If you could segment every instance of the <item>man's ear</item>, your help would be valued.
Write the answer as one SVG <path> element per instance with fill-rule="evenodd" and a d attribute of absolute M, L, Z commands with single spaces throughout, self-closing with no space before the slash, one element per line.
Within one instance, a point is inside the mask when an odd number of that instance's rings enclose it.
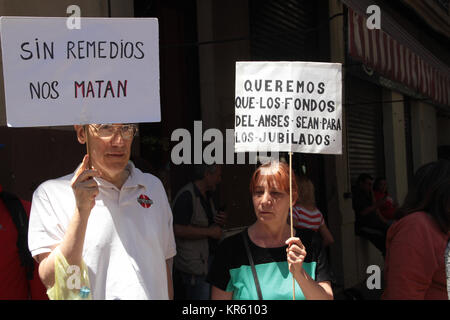
<path fill-rule="evenodd" d="M 74 125 L 74 128 L 76 132 L 77 136 L 77 138 L 80 144 L 85 144 L 86 142 L 86 134 L 84 126 L 80 125 Z"/>

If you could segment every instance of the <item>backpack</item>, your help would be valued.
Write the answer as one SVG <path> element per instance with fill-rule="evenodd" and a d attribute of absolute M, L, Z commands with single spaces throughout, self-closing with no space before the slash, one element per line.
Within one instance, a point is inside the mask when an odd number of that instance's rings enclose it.
<path fill-rule="evenodd" d="M 16 244 L 18 249 L 21 265 L 25 268 L 26 272 L 27 279 L 31 280 L 33 278 L 34 266 L 34 261 L 29 250 L 28 245 L 28 217 L 20 199 L 13 194 L 8 192 L 2 191 L 0 194 L 0 198 L 4 203 L 9 212 L 18 232 L 18 236 Z"/>

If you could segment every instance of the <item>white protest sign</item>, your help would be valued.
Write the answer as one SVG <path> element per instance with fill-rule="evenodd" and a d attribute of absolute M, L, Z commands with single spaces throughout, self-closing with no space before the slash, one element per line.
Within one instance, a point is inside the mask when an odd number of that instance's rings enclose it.
<path fill-rule="evenodd" d="M 0 23 L 7 124 L 14 127 L 50 126 L 96 123 L 123 123 L 160 122 L 158 21 L 154 18 L 81 18 L 81 29 L 69 29 L 66 24 L 67 18 L 17 17 L 0 17 Z"/>
<path fill-rule="evenodd" d="M 342 154 L 342 87 L 341 64 L 335 63 L 295 62 L 236 62 L 235 103 L 235 152 L 254 152 L 259 151 L 316 153 L 327 154 Z"/>

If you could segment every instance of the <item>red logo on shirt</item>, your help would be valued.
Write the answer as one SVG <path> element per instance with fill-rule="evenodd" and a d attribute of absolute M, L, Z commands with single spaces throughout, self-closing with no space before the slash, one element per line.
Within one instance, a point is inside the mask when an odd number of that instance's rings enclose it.
<path fill-rule="evenodd" d="M 149 208 L 153 203 L 153 201 L 147 196 L 143 194 L 141 194 L 137 200 L 140 205 L 145 208 Z"/>

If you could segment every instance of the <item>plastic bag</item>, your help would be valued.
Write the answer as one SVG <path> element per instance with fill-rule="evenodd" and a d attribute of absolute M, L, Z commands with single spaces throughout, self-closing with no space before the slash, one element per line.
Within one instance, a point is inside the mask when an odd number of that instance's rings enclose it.
<path fill-rule="evenodd" d="M 47 290 L 48 297 L 52 300 L 92 300 L 88 272 L 83 260 L 81 264 L 81 268 L 78 266 L 70 266 L 57 246 L 55 254 L 55 281 L 54 286 Z"/>

